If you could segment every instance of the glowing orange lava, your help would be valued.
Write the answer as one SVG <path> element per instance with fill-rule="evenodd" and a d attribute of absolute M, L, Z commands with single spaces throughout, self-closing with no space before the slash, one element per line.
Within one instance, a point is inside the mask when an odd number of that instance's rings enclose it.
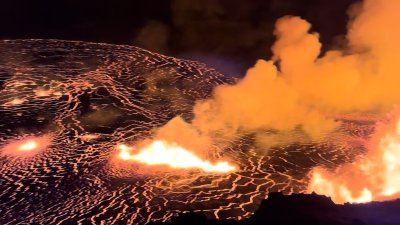
<path fill-rule="evenodd" d="M 84 134 L 86 135 L 81 135 L 80 138 L 85 141 L 89 141 L 94 140 L 100 137 L 98 136 L 100 135 L 92 134 Z"/>
<path fill-rule="evenodd" d="M 395 128 L 390 129 L 380 136 L 378 143 L 368 152 L 366 156 L 357 160 L 353 163 L 340 166 L 335 171 L 331 172 L 321 168 L 315 168 L 312 173 L 309 190 L 317 193 L 326 195 L 331 197 L 335 202 L 340 203 L 348 202 L 353 203 L 361 203 L 375 201 L 394 199 L 400 197 L 400 117 L 397 121 Z"/>
<path fill-rule="evenodd" d="M 48 96 L 52 94 L 52 91 L 51 90 L 37 89 L 38 90 L 34 90 L 35 95 L 38 97 L 44 97 Z"/>
<path fill-rule="evenodd" d="M 30 151 L 34 150 L 38 147 L 38 143 L 34 140 L 28 140 L 28 141 L 22 144 L 18 147 L 18 150 L 23 151 Z"/>
<path fill-rule="evenodd" d="M 15 106 L 20 105 L 26 101 L 24 99 L 16 98 L 8 102 L 3 104 L 5 106 Z"/>
<path fill-rule="evenodd" d="M 120 159 L 125 160 L 130 160 L 149 165 L 166 165 L 172 168 L 189 169 L 200 169 L 206 172 L 224 173 L 236 171 L 236 167 L 231 165 L 225 161 L 221 161 L 214 164 L 208 161 L 204 161 L 193 153 L 181 147 L 176 144 L 171 144 L 161 140 L 157 140 L 142 149 L 136 154 L 130 154 L 133 148 L 123 144 L 117 146 L 117 149 L 120 151 L 118 155 Z"/>
<path fill-rule="evenodd" d="M 35 155 L 46 149 L 51 143 L 51 138 L 47 135 L 43 135 L 45 136 L 35 137 L 30 137 L 24 138 L 20 140 L 11 141 L 10 143 L 6 145 L 1 148 L 2 152 L 2 154 L 7 155 L 19 157 L 27 157 Z"/>

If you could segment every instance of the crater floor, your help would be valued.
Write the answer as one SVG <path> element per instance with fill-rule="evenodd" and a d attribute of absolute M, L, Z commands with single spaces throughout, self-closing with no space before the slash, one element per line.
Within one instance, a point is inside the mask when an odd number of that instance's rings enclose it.
<path fill-rule="evenodd" d="M 343 119 L 342 134 L 325 142 L 294 144 L 277 147 L 267 150 L 257 149 L 251 137 L 241 137 L 221 152 L 234 160 L 241 170 L 231 174 L 211 175 L 196 170 L 185 173 L 170 171 L 154 174 L 141 174 L 114 166 L 111 161 L 117 143 L 131 143 L 149 137 L 154 129 L 163 125 L 177 114 L 188 120 L 192 117 L 191 110 L 195 100 L 207 98 L 216 85 L 235 82 L 201 63 L 168 57 L 130 46 L 125 46 L 53 40 L 9 40 L 0 42 L 0 224 L 70 224 L 75 223 L 90 224 L 121 224 L 145 224 L 151 221 L 165 221 L 176 213 L 191 210 L 202 212 L 211 218 L 230 219 L 241 219 L 249 217 L 258 207 L 260 203 L 271 191 L 289 193 L 306 191 L 309 170 L 318 164 L 332 168 L 342 163 L 350 161 L 364 150 L 361 143 L 373 132 L 374 121 Z M 13 142 L 45 135 L 51 137 L 51 144 L 42 151 L 31 157 L 17 157 L 6 153 L 3 147 Z"/>

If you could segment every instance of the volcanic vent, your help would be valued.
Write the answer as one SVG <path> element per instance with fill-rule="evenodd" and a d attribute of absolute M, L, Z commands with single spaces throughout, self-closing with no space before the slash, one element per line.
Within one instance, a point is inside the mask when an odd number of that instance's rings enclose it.
<path fill-rule="evenodd" d="M 1 209 L 0 224 L 10 224 L 39 222 L 45 224 L 62 222 L 69 223 L 88 221 L 95 222 L 144 224 L 150 221 L 165 221 L 175 213 L 191 210 L 204 212 L 208 217 L 241 219 L 250 216 L 257 208 L 260 202 L 272 191 L 281 191 L 287 193 L 307 191 L 307 174 L 316 165 L 332 167 L 352 160 L 354 156 L 364 151 L 362 142 L 373 130 L 374 121 L 367 118 L 360 120 L 343 119 L 339 134 L 327 141 L 315 143 L 294 143 L 273 148 L 266 155 L 266 150 L 255 145 L 255 137 L 250 134 L 225 144 L 225 149 L 215 149 L 202 157 L 212 160 L 229 158 L 239 169 L 230 173 L 215 174 L 197 170 L 171 170 L 160 168 L 150 173 L 145 165 L 127 163 L 118 159 L 117 145 L 125 143 L 133 143 L 152 136 L 155 128 L 161 127 L 178 114 L 185 120 L 190 120 L 195 100 L 208 98 L 216 85 L 235 82 L 200 63 L 172 58 L 149 52 L 135 47 L 51 40 L 20 40 L 16 41 L 1 41 L 0 46 L 0 142 L 1 150 L 0 169 Z M 40 145 L 40 150 L 34 154 L 21 157 L 24 152 L 9 154 L 23 145 L 30 148 L 36 146 L 29 140 L 39 140 L 46 136 L 46 145 Z"/>

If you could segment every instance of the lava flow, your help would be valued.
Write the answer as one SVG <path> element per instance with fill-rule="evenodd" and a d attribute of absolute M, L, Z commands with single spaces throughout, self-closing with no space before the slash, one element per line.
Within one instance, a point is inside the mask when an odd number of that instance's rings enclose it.
<path fill-rule="evenodd" d="M 340 166 L 334 172 L 330 172 L 322 168 L 315 168 L 312 173 L 312 176 L 309 188 L 312 191 L 332 197 L 333 201 L 340 203 L 348 202 L 355 203 L 361 203 L 375 201 L 395 199 L 400 197 L 400 116 L 394 126 L 383 129 L 383 135 L 379 130 L 376 135 L 377 142 L 372 141 L 370 150 L 365 157 L 358 159 L 353 163 Z"/>
<path fill-rule="evenodd" d="M 156 140 L 142 149 L 136 154 L 130 154 L 133 148 L 126 145 L 122 144 L 117 147 L 120 151 L 118 156 L 123 160 L 132 160 L 141 163 L 149 165 L 166 165 L 172 168 L 189 169 L 200 169 L 206 172 L 223 173 L 232 172 L 236 170 L 236 167 L 231 165 L 225 161 L 221 161 L 214 164 L 208 161 L 204 161 L 193 153 L 181 147 L 174 143 L 169 143 L 165 141 L 160 140 Z"/>

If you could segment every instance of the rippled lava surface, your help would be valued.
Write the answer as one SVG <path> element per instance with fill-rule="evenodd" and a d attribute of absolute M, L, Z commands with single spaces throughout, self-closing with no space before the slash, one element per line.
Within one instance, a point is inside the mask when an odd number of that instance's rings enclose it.
<path fill-rule="evenodd" d="M 145 224 L 151 221 L 165 221 L 176 213 L 191 210 L 203 212 L 210 217 L 242 219 L 251 215 L 270 191 L 304 192 L 307 185 L 307 175 L 312 167 L 321 165 L 333 168 L 341 163 L 350 161 L 364 150 L 362 142 L 373 130 L 373 121 L 343 120 L 342 135 L 321 143 L 306 143 L 277 147 L 267 150 L 257 149 L 251 136 L 242 137 L 215 156 L 227 155 L 241 168 L 236 173 L 221 175 L 210 175 L 198 171 L 180 172 L 169 171 L 146 175 L 114 167 L 111 162 L 117 143 L 131 143 L 149 137 L 154 129 L 163 125 L 177 114 L 189 120 L 194 100 L 207 98 L 216 85 L 234 82 L 216 71 L 200 63 L 164 56 L 130 46 L 124 46 L 51 40 L 17 40 L 0 42 L 0 149 L 8 143 L 28 137 L 47 135 L 52 137 L 51 145 L 35 156 L 19 158 L 0 153 L 0 224 L 101 224 Z"/>

